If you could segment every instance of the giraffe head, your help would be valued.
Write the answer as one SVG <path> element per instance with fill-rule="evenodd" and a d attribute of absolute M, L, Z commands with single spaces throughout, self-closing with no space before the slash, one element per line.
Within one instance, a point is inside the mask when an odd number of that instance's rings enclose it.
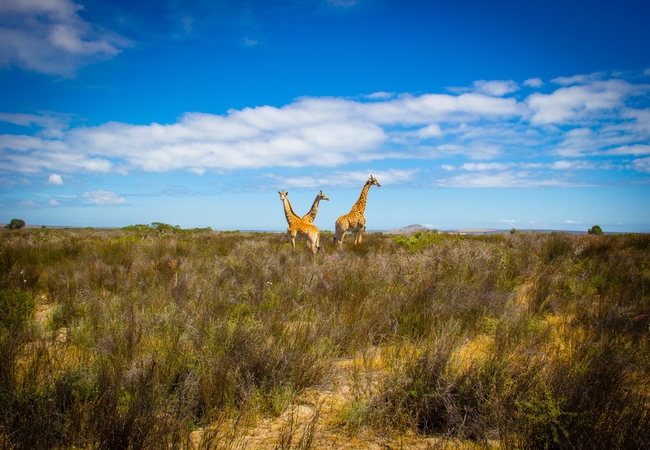
<path fill-rule="evenodd" d="M 321 190 L 317 197 L 319 201 L 320 200 L 324 200 L 329 201 L 330 199 L 324 194 L 322 190 Z"/>
<path fill-rule="evenodd" d="M 370 177 L 367 183 L 372 186 L 373 185 L 377 185 L 375 186 L 380 187 L 381 186 L 377 179 L 370 175 Z"/>
<path fill-rule="evenodd" d="M 283 190 L 284 191 L 278 191 L 281 201 L 282 200 L 283 202 L 286 197 L 287 199 L 288 192 Z"/>

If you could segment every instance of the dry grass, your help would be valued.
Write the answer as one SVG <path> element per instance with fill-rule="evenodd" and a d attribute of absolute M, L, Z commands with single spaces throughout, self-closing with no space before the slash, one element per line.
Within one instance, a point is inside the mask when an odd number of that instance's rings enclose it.
<path fill-rule="evenodd" d="M 305 251 L 292 252 L 283 235 L 183 230 L 159 224 L 122 230 L 3 230 L 0 235 L 0 448 L 220 449 L 255 448 L 650 448 L 650 235 L 584 235 L 520 233 L 478 238 L 422 232 L 408 238 L 367 234 L 363 244 L 338 251 L 324 235 L 322 252 L 314 258 Z"/>

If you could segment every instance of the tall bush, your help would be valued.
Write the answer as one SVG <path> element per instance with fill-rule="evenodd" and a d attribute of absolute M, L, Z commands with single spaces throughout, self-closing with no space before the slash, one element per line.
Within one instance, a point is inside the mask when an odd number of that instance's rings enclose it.
<path fill-rule="evenodd" d="M 9 224 L 5 225 L 5 228 L 16 230 L 19 229 L 24 228 L 26 224 L 25 224 L 24 220 L 15 218 L 11 220 Z"/>

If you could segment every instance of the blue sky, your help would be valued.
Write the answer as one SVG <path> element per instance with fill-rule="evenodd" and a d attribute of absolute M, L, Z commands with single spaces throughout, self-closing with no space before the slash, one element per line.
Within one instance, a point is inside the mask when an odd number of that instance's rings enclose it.
<path fill-rule="evenodd" d="M 606 231 L 650 232 L 650 26 L 650 1 L 441 1 L 344 0 L 210 1 L 0 0 L 0 223 L 19 217 L 31 225 L 118 226 L 159 221 L 174 225 L 230 230 L 284 230 L 286 225 L 278 190 L 287 190 L 295 211 L 304 215 L 321 188 L 331 201 L 322 202 L 315 225 L 332 231 L 337 217 L 348 212 L 371 173 L 382 185 L 370 190 L 366 212 L 368 230 L 386 230 L 417 223 L 442 230 L 472 228 L 585 230 L 597 223 Z"/>

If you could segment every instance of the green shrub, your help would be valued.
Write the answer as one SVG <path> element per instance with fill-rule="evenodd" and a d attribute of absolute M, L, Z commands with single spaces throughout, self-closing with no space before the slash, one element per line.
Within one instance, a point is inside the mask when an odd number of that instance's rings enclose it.
<path fill-rule="evenodd" d="M 10 290 L 0 289 L 0 324 L 7 330 L 19 328 L 34 317 L 35 309 L 35 302 L 32 296 L 29 292 L 23 290 L 15 289 Z"/>
<path fill-rule="evenodd" d="M 599 225 L 595 225 L 588 230 L 588 234 L 599 235 L 603 234 L 603 232 L 600 226 Z"/>
<path fill-rule="evenodd" d="M 19 229 L 24 228 L 26 224 L 25 224 L 24 220 L 14 218 L 14 219 L 11 220 L 9 224 L 5 225 L 5 228 L 10 229 L 16 230 Z"/>
<path fill-rule="evenodd" d="M 394 237 L 393 241 L 407 250 L 412 253 L 417 253 L 432 245 L 441 243 L 444 239 L 443 235 L 439 234 L 436 230 L 431 231 L 417 231 L 410 236 L 400 235 Z"/>
<path fill-rule="evenodd" d="M 154 222 L 150 225 L 142 224 L 131 225 L 123 227 L 122 230 L 129 231 L 134 231 L 140 233 L 152 233 L 181 235 L 184 234 L 201 233 L 212 232 L 212 227 L 184 229 L 177 225 L 175 226 L 160 222 Z"/>

